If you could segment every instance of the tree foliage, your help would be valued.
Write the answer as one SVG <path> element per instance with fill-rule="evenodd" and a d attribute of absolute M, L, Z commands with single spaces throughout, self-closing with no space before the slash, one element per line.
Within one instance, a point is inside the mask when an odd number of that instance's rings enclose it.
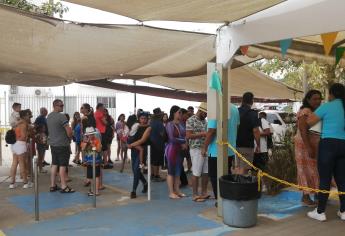
<path fill-rule="evenodd" d="M 276 78 L 287 85 L 300 90 L 303 90 L 303 81 L 304 73 L 307 72 L 308 84 L 308 88 L 318 89 L 323 92 L 334 82 L 345 82 L 345 72 L 343 68 L 332 66 L 334 65 L 323 65 L 314 61 L 315 62 L 310 63 L 296 62 L 290 59 L 282 60 L 275 58 L 270 60 L 265 59 L 252 63 L 251 66 L 268 75 L 272 77 Z"/>
<path fill-rule="evenodd" d="M 15 7 L 21 10 L 45 15 L 52 16 L 55 14 L 59 14 L 59 17 L 62 18 L 64 13 L 68 12 L 68 7 L 64 6 L 60 1 L 54 3 L 46 2 L 39 6 L 32 3 L 26 0 L 0 0 L 0 4 L 10 5 Z"/>

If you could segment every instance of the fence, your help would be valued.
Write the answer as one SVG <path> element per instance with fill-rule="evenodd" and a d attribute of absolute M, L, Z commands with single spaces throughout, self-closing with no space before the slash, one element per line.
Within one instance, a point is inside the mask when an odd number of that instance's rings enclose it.
<path fill-rule="evenodd" d="M 50 96 L 22 95 L 12 95 L 6 96 L 6 94 L 0 97 L 0 124 L 2 128 L 9 126 L 9 117 L 12 112 L 12 104 L 15 102 L 22 104 L 22 109 L 31 109 L 33 116 L 33 121 L 39 114 L 40 108 L 44 107 L 48 109 L 48 113 L 52 111 L 52 104 L 55 99 L 59 99 L 64 100 L 64 112 L 70 115 L 72 119 L 74 112 L 79 111 L 82 104 L 85 103 L 89 103 L 92 107 L 96 107 L 97 103 L 103 103 L 108 110 L 110 115 L 116 120 L 116 97 L 94 96 L 81 95 L 71 96 L 71 95 L 63 97 L 64 96 L 56 96 L 52 95 Z"/>

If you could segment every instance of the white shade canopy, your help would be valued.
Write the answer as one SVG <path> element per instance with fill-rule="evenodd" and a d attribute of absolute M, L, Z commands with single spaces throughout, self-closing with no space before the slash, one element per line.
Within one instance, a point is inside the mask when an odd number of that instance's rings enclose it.
<path fill-rule="evenodd" d="M 88 0 L 66 0 L 69 2 L 102 10 L 118 14 L 142 21 L 157 20 L 179 21 L 194 22 L 215 22 L 219 23 L 226 22 L 231 22 L 265 9 L 283 1 L 284 0 L 212 0 L 214 1 L 206 0 L 173 0 L 175 1 L 167 0 Z"/>

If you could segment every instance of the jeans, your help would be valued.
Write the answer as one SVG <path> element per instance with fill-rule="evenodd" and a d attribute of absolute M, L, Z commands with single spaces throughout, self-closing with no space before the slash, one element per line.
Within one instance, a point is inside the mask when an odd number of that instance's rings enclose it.
<path fill-rule="evenodd" d="M 139 167 L 140 162 L 139 155 L 138 151 L 137 151 L 134 149 L 132 149 L 131 152 L 131 159 L 132 169 L 134 177 L 133 184 L 133 192 L 136 192 L 137 186 L 138 188 L 139 180 L 143 183 L 143 185 L 147 184 L 147 182 Z"/>
<path fill-rule="evenodd" d="M 345 191 L 345 140 L 329 138 L 324 138 L 326 139 L 321 139 L 319 146 L 318 163 L 318 168 L 320 180 L 320 185 L 319 189 L 329 191 L 332 179 L 332 176 L 334 176 L 338 189 L 338 191 Z M 326 211 L 325 210 L 329 194 L 318 193 L 318 213 L 322 213 Z M 339 196 L 340 202 L 340 211 L 345 213 L 345 198 L 344 194 Z"/>
<path fill-rule="evenodd" d="M 218 158 L 209 156 L 208 161 L 208 173 L 212 187 L 215 198 L 217 199 L 217 159 Z M 232 162 L 234 158 L 234 156 L 229 156 L 228 159 L 228 174 L 232 174 L 231 171 L 232 166 Z"/>

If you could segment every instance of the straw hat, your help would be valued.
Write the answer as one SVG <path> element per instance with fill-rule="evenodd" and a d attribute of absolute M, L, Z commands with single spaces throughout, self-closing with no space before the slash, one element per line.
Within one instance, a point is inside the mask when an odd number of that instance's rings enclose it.
<path fill-rule="evenodd" d="M 88 135 L 92 135 L 97 133 L 94 127 L 87 127 L 85 133 L 83 134 L 87 136 Z"/>
<path fill-rule="evenodd" d="M 207 103 L 204 102 L 200 103 L 200 104 L 198 108 L 198 110 L 202 111 L 203 112 L 207 113 Z"/>

